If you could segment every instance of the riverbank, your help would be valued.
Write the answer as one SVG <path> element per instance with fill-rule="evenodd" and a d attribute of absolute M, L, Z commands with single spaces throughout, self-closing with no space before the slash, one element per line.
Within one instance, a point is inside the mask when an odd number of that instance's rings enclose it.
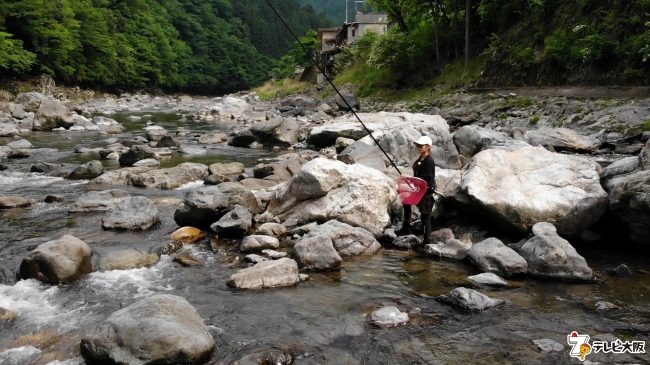
<path fill-rule="evenodd" d="M 142 95 L 107 96 L 67 107 L 45 96 L 28 94 L 3 107 L 3 119 L 16 130 L 0 140 L 3 153 L 0 185 L 3 196 L 0 226 L 0 306 L 16 314 L 10 321 L 1 321 L 0 356 L 19 356 L 23 363 L 46 364 L 57 359 L 75 365 L 95 355 L 79 348 L 79 344 L 107 340 L 94 331 L 117 313 L 161 293 L 186 298 L 215 342 L 208 363 L 260 363 L 271 355 L 285 364 L 508 363 L 524 358 L 542 363 L 579 363 L 568 355 L 566 336 L 574 330 L 608 342 L 616 338 L 647 341 L 649 281 L 647 256 L 643 256 L 645 211 L 626 209 L 638 190 L 624 188 L 647 176 L 643 127 L 647 101 L 563 98 L 453 92 L 437 97 L 431 102 L 358 101 L 362 119 L 404 173 L 416 157 L 410 142 L 425 134 L 435 140 L 436 182 L 448 199 L 434 210 L 434 245 L 422 248 L 420 235 L 396 237 L 393 231 L 401 225 L 401 206 L 395 190 L 396 173 L 357 122 L 344 112 L 333 97 L 315 98 L 306 94 L 262 101 L 254 92 L 215 98 Z M 92 249 L 91 272 L 81 271 L 76 279 L 54 285 L 33 277 L 20 266 L 37 248 L 70 234 Z M 375 326 L 376 310 L 394 306 L 410 320 L 395 328 Z M 643 363 L 641 355 L 592 354 L 590 358 L 599 362 Z M 554 258 L 532 256 L 529 249 L 541 243 L 571 259 L 562 265 Z M 176 231 L 188 224 L 199 228 L 203 236 L 193 243 L 178 241 Z M 495 287 L 473 277 L 481 272 L 500 275 L 508 286 Z M 470 300 L 459 300 L 451 293 L 458 288 L 472 289 Z M 45 344 L 28 335 L 33 332 L 48 339 Z M 633 224 L 609 228 L 616 219 Z M 412 227 L 419 232 L 417 213 Z"/>

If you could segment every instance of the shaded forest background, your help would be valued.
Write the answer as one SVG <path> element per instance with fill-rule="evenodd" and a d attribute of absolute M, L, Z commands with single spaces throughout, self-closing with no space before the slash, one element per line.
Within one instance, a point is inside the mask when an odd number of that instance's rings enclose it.
<path fill-rule="evenodd" d="M 29 77 L 45 73 L 66 84 L 119 89 L 148 88 L 152 90 L 185 91 L 206 94 L 217 94 L 247 89 L 264 81 L 279 59 L 293 47 L 293 38 L 263 0 L 1 0 L 0 5 L 0 71 L 6 77 Z M 304 34 L 310 29 L 331 26 L 332 22 L 314 10 L 312 6 L 303 6 L 295 0 L 272 0 L 273 4 L 291 25 L 297 34 Z"/>
<path fill-rule="evenodd" d="M 394 26 L 386 36 L 369 35 L 339 56 L 338 78 L 361 85 L 367 94 L 378 87 L 411 88 L 433 83 L 458 82 L 487 87 L 511 86 L 606 85 L 648 85 L 650 81 L 650 0 L 367 0 L 366 4 L 378 12 L 385 12 Z M 338 14 L 345 5 L 345 0 L 300 0 L 327 14 Z M 469 50 L 465 51 L 466 31 L 469 36 Z"/>

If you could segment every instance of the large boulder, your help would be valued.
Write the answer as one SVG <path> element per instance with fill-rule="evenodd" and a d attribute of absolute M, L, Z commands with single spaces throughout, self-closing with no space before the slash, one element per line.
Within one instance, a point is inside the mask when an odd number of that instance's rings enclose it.
<path fill-rule="evenodd" d="M 308 150 L 295 153 L 285 154 L 272 159 L 267 159 L 255 166 L 253 170 L 255 178 L 262 179 L 278 183 L 286 181 L 298 172 L 303 164 L 316 158 L 321 157 L 317 152 Z"/>
<path fill-rule="evenodd" d="M 208 176 L 208 166 L 198 163 L 186 162 L 168 169 L 159 169 L 153 170 L 139 174 L 131 174 L 131 184 L 138 187 L 167 189 L 168 190 L 177 188 L 184 184 L 194 181 L 202 180 Z"/>
<path fill-rule="evenodd" d="M 358 110 L 360 107 L 360 102 L 358 98 L 357 98 L 355 94 L 349 91 L 342 91 L 335 96 L 335 102 L 339 108 L 339 110 L 345 111 L 349 111 L 353 108 Z"/>
<path fill-rule="evenodd" d="M 370 138 L 363 138 L 357 141 L 356 141 L 346 148 L 340 153 L 337 155 L 337 159 L 347 164 L 353 164 L 358 163 L 379 170 L 383 170 L 391 164 L 388 159 L 377 145 Z"/>
<path fill-rule="evenodd" d="M 119 364 L 131 364 L 135 365 L 156 364 L 199 363 L 209 358 L 215 346 L 215 341 L 195 308 L 182 297 L 158 294 L 141 300 L 112 314 L 89 334 L 81 340 L 80 351 L 87 363 L 107 362 Z"/>
<path fill-rule="evenodd" d="M 542 129 L 528 131 L 526 134 L 526 139 L 529 144 L 535 146 L 551 147 L 556 151 L 561 151 L 566 150 L 579 153 L 597 151 L 602 143 L 593 137 L 584 136 L 570 129 L 562 128 L 540 128 Z"/>
<path fill-rule="evenodd" d="M 73 180 L 77 180 L 86 179 L 88 180 L 93 179 L 99 176 L 103 173 L 104 169 L 103 164 L 99 161 L 95 160 L 79 166 L 72 172 L 67 176 L 68 179 Z"/>
<path fill-rule="evenodd" d="M 68 211 L 69 213 L 88 212 L 99 212 L 106 211 L 111 208 L 112 208 L 130 196 L 125 190 L 115 189 L 114 190 L 94 191 L 89 192 L 82 195 L 69 207 Z"/>
<path fill-rule="evenodd" d="M 19 94 L 16 98 L 15 101 L 16 104 L 20 104 L 23 106 L 23 110 L 27 112 L 32 112 L 38 110 L 42 101 L 47 99 L 47 96 L 37 92 L 30 92 L 28 93 Z"/>
<path fill-rule="evenodd" d="M 105 229 L 129 230 L 138 229 L 145 230 L 150 228 L 156 224 L 160 223 L 159 213 L 154 204 L 150 199 L 140 196 L 126 198 L 114 207 L 110 208 L 102 219 L 102 227 Z"/>
<path fill-rule="evenodd" d="M 332 270 L 339 269 L 342 262 L 341 257 L 335 249 L 332 240 L 326 236 L 321 235 L 319 236 L 314 236 L 302 239 L 294 246 L 291 253 L 291 257 L 295 259 L 301 269 L 316 270 Z"/>
<path fill-rule="evenodd" d="M 247 113 L 252 109 L 250 105 L 244 100 L 228 96 L 224 98 L 221 102 L 213 106 L 210 110 L 211 115 L 221 120 L 227 120 L 239 118 L 243 116 Z"/>
<path fill-rule="evenodd" d="M 250 129 L 246 128 L 235 133 L 232 138 L 229 138 L 228 145 L 235 147 L 248 147 L 255 142 L 256 142 L 256 138 L 253 134 Z"/>
<path fill-rule="evenodd" d="M 609 210 L 615 218 L 618 223 L 624 227 L 632 241 L 646 245 L 650 244 L 650 208 L 650 170 L 640 170 L 632 173 L 619 176 L 610 180 L 606 184 L 609 191 Z"/>
<path fill-rule="evenodd" d="M 249 268 L 243 269 L 231 276 L 227 283 L 229 287 L 244 289 L 261 289 L 279 287 L 292 286 L 297 285 L 300 281 L 298 274 L 298 266 L 295 260 L 287 258 L 281 258 L 277 260 L 266 261 L 258 263 L 254 266 Z"/>
<path fill-rule="evenodd" d="M 526 234 L 535 223 L 544 221 L 554 224 L 560 234 L 571 236 L 578 235 L 600 219 L 604 213 L 607 205 L 607 193 L 601 188 L 599 175 L 600 169 L 599 164 L 581 157 L 552 153 L 540 147 L 526 147 L 512 151 L 492 149 L 483 151 L 473 157 L 471 163 L 454 176 L 445 187 L 443 193 L 448 197 L 447 201 L 460 208 L 464 208 L 494 221 L 503 229 L 516 234 Z"/>
<path fill-rule="evenodd" d="M 19 128 L 16 124 L 8 123 L 0 123 L 0 137 L 12 137 L 20 134 Z"/>
<path fill-rule="evenodd" d="M 529 144 L 523 141 L 509 138 L 506 133 L 471 125 L 460 127 L 453 135 L 453 140 L 461 157 L 462 164 L 464 165 L 476 154 L 486 149 L 497 149 L 512 150 L 530 146 Z"/>
<path fill-rule="evenodd" d="M 275 146 L 288 147 L 298 143 L 300 134 L 300 126 L 295 118 L 286 118 L 282 116 L 278 116 L 270 120 L 256 124 L 250 128 L 251 133 L 255 136 L 257 142 L 270 146 Z"/>
<path fill-rule="evenodd" d="M 468 252 L 468 259 L 483 272 L 490 272 L 505 277 L 509 277 L 521 274 L 526 274 L 528 270 L 528 265 L 525 259 L 512 249 L 506 246 L 499 240 L 495 238 L 489 238 L 472 246 Z"/>
<path fill-rule="evenodd" d="M 33 278 L 48 283 L 63 283 L 72 281 L 85 274 L 92 272 L 92 265 L 91 261 L 92 251 L 90 247 L 83 241 L 71 235 L 65 235 L 58 239 L 46 242 L 40 245 L 26 256 L 22 261 L 20 268 L 20 278 L 25 279 Z"/>
<path fill-rule="evenodd" d="M 212 230 L 222 236 L 242 236 L 252 227 L 253 215 L 244 207 L 238 204 L 236 204 L 231 211 L 228 212 L 210 226 Z"/>
<path fill-rule="evenodd" d="M 67 129 L 74 125 L 74 124 L 70 110 L 63 104 L 60 101 L 51 99 L 42 99 L 38 109 L 35 115 L 33 127 L 32 129 L 36 131 L 48 131 L 57 128 L 62 127 Z"/>
<path fill-rule="evenodd" d="M 358 227 L 371 227 L 382 230 L 391 223 L 387 208 L 397 197 L 394 181 L 380 171 L 359 164 L 347 165 L 339 161 L 318 158 L 304 164 L 296 174 L 288 181 L 277 186 L 274 195 L 271 199 L 266 211 L 283 220 L 294 218 L 301 224 L 311 221 L 325 221 L 334 219 Z"/>
<path fill-rule="evenodd" d="M 238 204 L 243 206 L 250 212 L 257 213 L 259 209 L 257 200 L 251 191 L 247 188 L 240 184 L 227 182 L 214 186 L 208 186 L 202 187 L 190 192 L 181 203 L 179 207 L 174 214 L 174 220 L 180 226 L 192 226 L 200 228 L 208 228 Z"/>
<path fill-rule="evenodd" d="M 208 167 L 210 175 L 222 175 L 226 176 L 239 174 L 244 172 L 245 168 L 244 164 L 237 162 L 230 163 L 216 163 L 212 164 Z"/>
<path fill-rule="evenodd" d="M 215 131 L 210 133 L 204 134 L 199 136 L 197 140 L 199 144 L 216 144 L 228 141 L 228 136 L 223 132 L 219 131 Z"/>
<path fill-rule="evenodd" d="M 20 207 L 26 207 L 31 205 L 30 201 L 22 197 L 14 196 L 0 196 L 0 209 L 8 209 Z"/>
<path fill-rule="evenodd" d="M 356 227 L 334 220 L 329 221 L 313 228 L 299 240 L 296 244 L 300 243 L 303 240 L 318 236 L 330 238 L 337 252 L 342 256 L 365 255 L 371 255 L 377 252 L 381 246 L 372 234 L 368 231 L 362 228 Z"/>
<path fill-rule="evenodd" d="M 432 155 L 438 167 L 457 169 L 461 167 L 461 162 L 446 121 L 438 115 L 432 115 L 405 113 L 381 113 L 364 113 L 358 114 L 368 129 L 386 152 L 391 155 L 398 166 L 411 166 L 413 160 L 418 157 L 418 153 L 413 147 L 413 142 L 423 135 L 429 136 L 433 142 Z M 326 124 L 312 128 L 307 139 L 307 143 L 320 147 L 334 146 L 338 137 L 350 138 L 354 140 L 362 140 L 366 145 L 370 146 L 374 143 L 362 125 L 353 116 L 346 116 L 336 119 Z M 344 149 L 341 154 L 347 154 Z"/>
<path fill-rule="evenodd" d="M 593 273 L 582 256 L 578 254 L 574 247 L 567 241 L 559 236 L 554 226 L 550 223 L 540 222 L 533 227 L 533 233 L 536 235 L 530 239 L 519 249 L 519 254 L 528 262 L 528 274 L 545 278 L 575 280 L 591 280 L 593 277 Z"/>

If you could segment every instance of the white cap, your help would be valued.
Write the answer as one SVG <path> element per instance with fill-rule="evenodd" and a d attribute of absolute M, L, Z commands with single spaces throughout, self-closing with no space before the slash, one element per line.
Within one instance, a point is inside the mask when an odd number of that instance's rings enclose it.
<path fill-rule="evenodd" d="M 419 139 L 414 142 L 414 144 L 421 145 L 427 145 L 432 146 L 432 141 L 430 137 L 426 136 L 421 136 Z"/>

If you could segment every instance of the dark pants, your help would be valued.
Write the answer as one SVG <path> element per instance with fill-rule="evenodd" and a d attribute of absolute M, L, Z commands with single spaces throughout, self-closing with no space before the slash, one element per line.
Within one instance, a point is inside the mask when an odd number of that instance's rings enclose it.
<path fill-rule="evenodd" d="M 421 220 L 424 230 L 424 235 L 423 244 L 430 244 L 431 230 L 432 232 L 431 221 L 431 214 L 433 206 L 433 198 L 430 196 L 425 196 L 422 200 L 418 205 L 421 215 Z M 410 228 L 412 211 L 411 205 L 403 205 L 404 215 L 404 219 L 403 228 Z"/>

